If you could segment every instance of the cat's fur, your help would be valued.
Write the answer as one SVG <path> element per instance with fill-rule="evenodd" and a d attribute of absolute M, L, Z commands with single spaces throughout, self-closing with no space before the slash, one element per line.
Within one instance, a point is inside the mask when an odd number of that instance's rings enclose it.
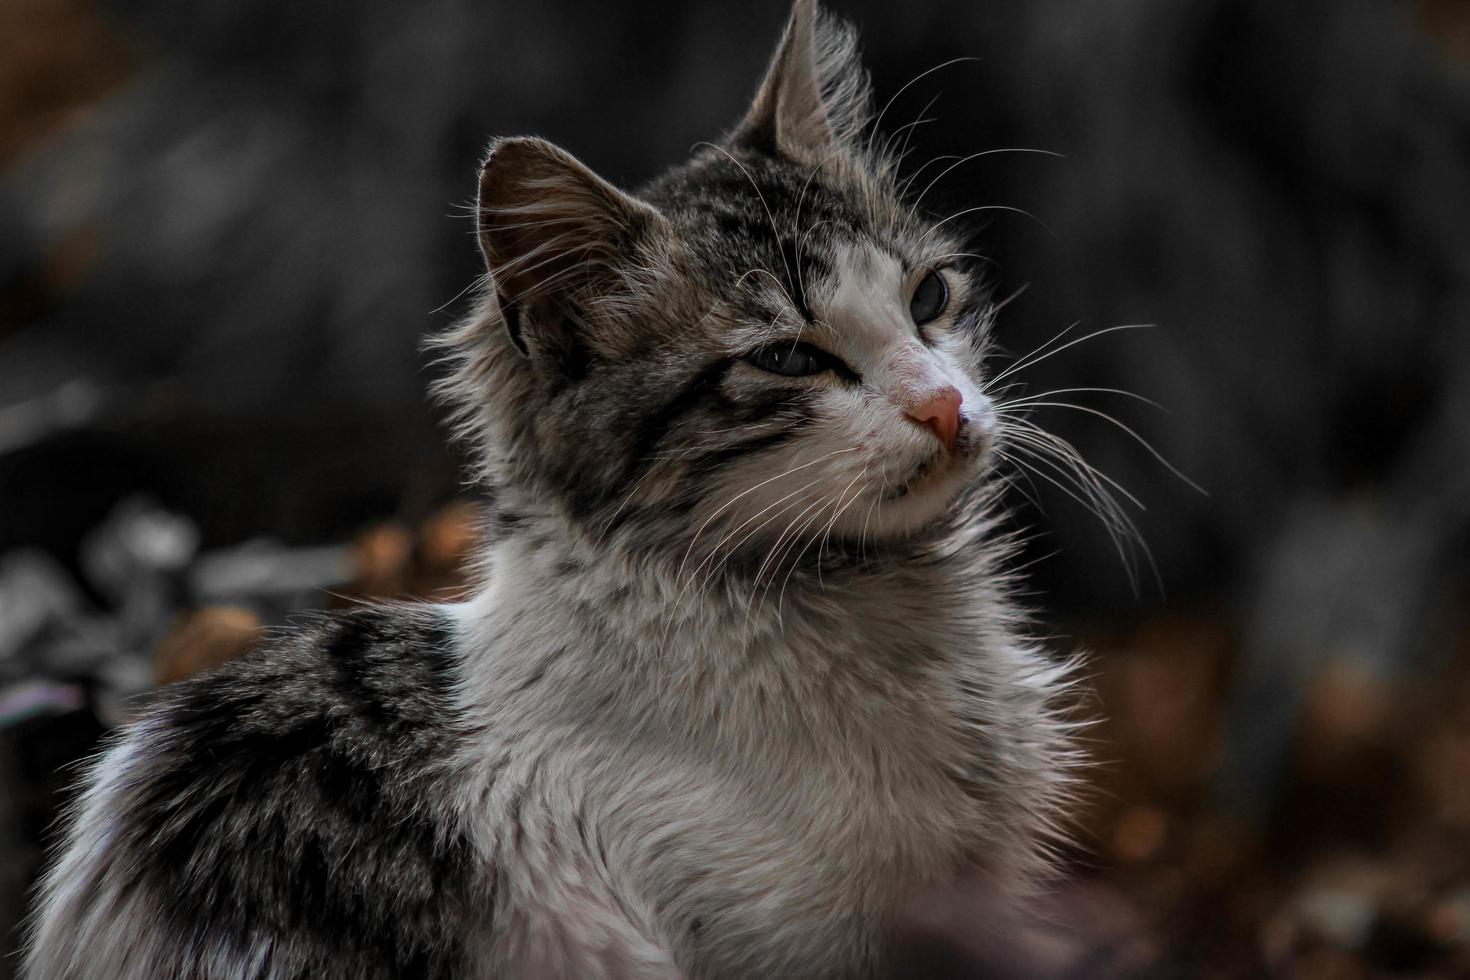
<path fill-rule="evenodd" d="M 991 306 L 947 224 L 924 220 L 903 203 L 890 155 L 864 135 L 868 91 L 847 29 L 802 0 L 745 122 L 634 197 L 613 189 L 560 150 L 533 138 L 496 141 L 483 171 L 478 216 L 491 279 L 477 312 L 444 341 L 454 369 L 446 390 L 495 500 L 481 592 L 461 605 L 371 608 L 313 622 L 239 662 L 175 687 L 101 757 L 74 815 L 64 853 L 44 882 L 26 964 L 31 979 L 351 977 L 869 977 L 886 968 L 888 926 L 918 892 L 971 874 L 1018 892 L 1045 867 L 1045 840 L 1066 794 L 1072 746 L 1056 701 L 1065 673 L 1023 639 L 1005 588 L 982 469 L 1003 432 L 979 377 Z M 796 378 L 760 370 L 744 354 L 801 339 L 842 359 L 830 372 Z M 939 266 L 951 292 L 942 316 L 919 327 L 907 317 L 915 281 Z M 913 412 L 945 389 L 965 398 L 949 451 Z"/>

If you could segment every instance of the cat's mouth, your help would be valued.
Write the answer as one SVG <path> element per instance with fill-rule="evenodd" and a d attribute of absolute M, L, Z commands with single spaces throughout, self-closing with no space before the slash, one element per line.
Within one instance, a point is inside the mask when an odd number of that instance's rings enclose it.
<path fill-rule="evenodd" d="M 921 463 L 902 482 L 888 488 L 884 495 L 884 501 L 895 501 L 932 488 L 943 480 L 950 468 L 952 461 L 948 454 L 937 452 Z"/>
<path fill-rule="evenodd" d="M 951 451 L 937 450 L 918 463 L 904 478 L 889 485 L 881 498 L 886 502 L 920 495 L 939 490 L 956 479 L 967 479 L 980 469 L 988 455 L 991 441 L 988 431 L 969 426 L 962 434 Z"/>

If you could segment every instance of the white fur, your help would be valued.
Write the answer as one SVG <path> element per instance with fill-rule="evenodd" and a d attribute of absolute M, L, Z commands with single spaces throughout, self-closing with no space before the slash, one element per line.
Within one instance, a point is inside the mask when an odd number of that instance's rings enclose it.
<path fill-rule="evenodd" d="M 483 776 L 464 787 L 464 804 L 479 830 L 480 846 L 502 872 L 512 916 L 497 922 L 497 956 L 514 963 L 535 960 L 538 941 L 579 963 L 604 963 L 602 976 L 673 976 L 673 962 L 689 977 L 865 977 L 879 962 L 882 928 L 918 891 L 976 868 L 1002 889 L 1017 889 L 1041 867 L 1041 838 L 1064 787 L 1065 735 L 1051 705 L 1062 672 L 1006 633 L 1009 613 L 994 594 L 938 580 L 929 569 L 854 576 L 828 589 L 792 591 L 783 601 L 723 586 L 689 603 L 686 585 L 659 571 L 565 547 L 531 549 L 513 538 L 493 551 L 489 588 L 454 612 L 466 665 L 461 705 L 485 736 L 466 752 Z M 596 564 L 578 577 L 558 573 L 556 561 L 571 554 Z M 626 615 L 600 616 L 620 587 L 632 587 Z M 519 797 L 523 832 L 512 840 L 508 808 Z M 605 967 L 641 956 L 633 972 Z"/>

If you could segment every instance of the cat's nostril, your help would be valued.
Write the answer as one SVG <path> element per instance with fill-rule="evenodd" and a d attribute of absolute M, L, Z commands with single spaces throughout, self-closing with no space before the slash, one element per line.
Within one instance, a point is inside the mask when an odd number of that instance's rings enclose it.
<path fill-rule="evenodd" d="M 953 450 L 961 422 L 960 407 L 963 403 L 963 397 L 957 389 L 951 386 L 946 386 L 912 407 L 905 410 L 906 416 L 931 429 L 941 441 L 947 450 Z"/>

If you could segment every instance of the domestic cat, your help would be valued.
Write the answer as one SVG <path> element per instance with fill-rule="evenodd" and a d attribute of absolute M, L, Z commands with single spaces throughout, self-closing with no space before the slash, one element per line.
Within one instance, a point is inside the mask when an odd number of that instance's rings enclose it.
<path fill-rule="evenodd" d="M 848 26 L 798 0 L 767 75 L 738 127 L 634 195 L 615 189 L 562 150 L 534 137 L 495 140 L 482 170 L 476 220 L 489 274 L 476 310 L 440 342 L 451 372 L 442 389 L 493 502 L 479 592 L 460 604 L 374 606 L 314 620 L 239 661 L 173 687 L 98 760 L 40 895 L 25 968 L 31 978 L 594 978 L 877 977 L 891 968 L 890 925 L 916 894 L 968 876 L 1018 896 L 1047 868 L 1048 838 L 1063 812 L 1076 759 L 1062 699 L 1068 672 L 1028 641 L 1010 599 L 991 473 L 1004 422 L 981 377 L 994 307 L 955 229 L 906 205 L 893 159 L 869 127 L 869 90 Z"/>

